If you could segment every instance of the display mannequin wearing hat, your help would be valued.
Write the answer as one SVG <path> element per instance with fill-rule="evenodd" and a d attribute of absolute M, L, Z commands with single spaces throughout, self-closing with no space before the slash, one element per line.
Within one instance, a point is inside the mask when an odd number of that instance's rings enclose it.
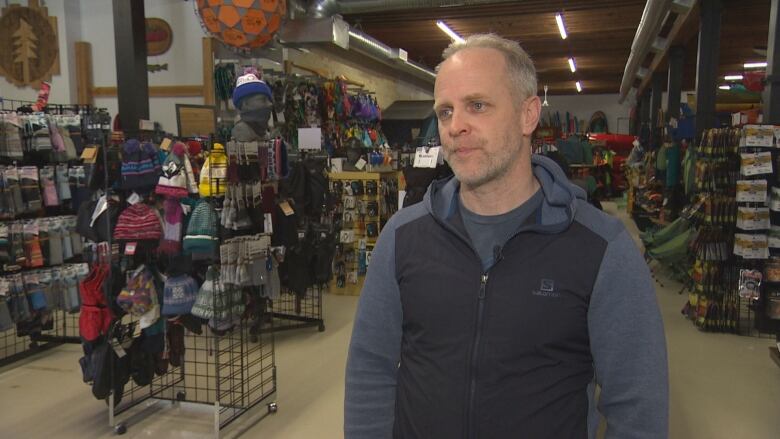
<path fill-rule="evenodd" d="M 269 121 L 273 107 L 271 90 L 265 82 L 260 79 L 253 73 L 248 73 L 238 78 L 236 87 L 233 92 L 233 101 L 236 108 L 240 112 L 241 118 L 234 126 L 231 133 L 234 140 L 241 142 L 247 142 L 264 140 L 268 131 Z"/>

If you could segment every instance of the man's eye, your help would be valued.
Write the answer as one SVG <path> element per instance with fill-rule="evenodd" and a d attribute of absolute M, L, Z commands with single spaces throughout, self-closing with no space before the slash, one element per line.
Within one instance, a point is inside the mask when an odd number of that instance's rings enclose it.
<path fill-rule="evenodd" d="M 445 119 L 449 118 L 452 114 L 452 110 L 450 109 L 443 109 L 438 111 L 438 118 L 441 119 Z"/>
<path fill-rule="evenodd" d="M 472 107 L 477 111 L 482 111 L 484 110 L 486 106 L 484 103 L 480 102 L 474 102 L 473 104 L 472 102 Z"/>

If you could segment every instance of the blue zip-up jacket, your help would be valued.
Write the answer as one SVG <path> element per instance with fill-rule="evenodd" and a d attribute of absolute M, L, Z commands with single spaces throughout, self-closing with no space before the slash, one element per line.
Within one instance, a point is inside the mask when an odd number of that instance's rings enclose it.
<path fill-rule="evenodd" d="M 665 339 L 653 285 L 646 264 L 621 222 L 584 202 L 584 192 L 569 182 L 554 161 L 534 155 L 533 170 L 545 197 L 541 206 L 496 253 L 494 264 L 484 270 L 463 226 L 457 206 L 458 182 L 455 178 L 431 184 L 423 202 L 402 210 L 392 217 L 378 239 L 357 310 L 346 369 L 345 432 L 346 439 L 417 438 L 423 439 L 595 438 L 599 411 L 607 420 L 607 438 L 634 439 L 667 438 L 668 423 L 668 384 Z M 601 387 L 598 403 L 593 402 L 593 381 Z"/>

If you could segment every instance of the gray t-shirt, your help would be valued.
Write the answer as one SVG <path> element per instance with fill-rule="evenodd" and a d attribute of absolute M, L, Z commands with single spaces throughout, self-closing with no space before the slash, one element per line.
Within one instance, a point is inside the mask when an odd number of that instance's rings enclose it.
<path fill-rule="evenodd" d="M 482 262 L 484 271 L 493 265 L 495 248 L 502 248 L 506 242 L 520 227 L 527 219 L 540 206 L 544 196 L 540 189 L 535 194 L 520 206 L 506 213 L 492 216 L 485 216 L 474 213 L 465 208 L 458 197 L 461 214 L 464 225 L 470 239 Z"/>

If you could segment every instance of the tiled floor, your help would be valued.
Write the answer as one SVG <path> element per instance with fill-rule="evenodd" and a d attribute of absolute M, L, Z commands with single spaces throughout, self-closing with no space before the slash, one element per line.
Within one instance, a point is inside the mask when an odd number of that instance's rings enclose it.
<path fill-rule="evenodd" d="M 767 349 L 774 340 L 699 332 L 679 314 L 684 298 L 677 295 L 678 285 L 664 280 L 665 287 L 658 286 L 657 292 L 666 327 L 671 371 L 671 438 L 700 439 L 777 439 L 780 434 L 780 369 L 768 358 Z M 321 334 L 312 328 L 278 334 L 276 341 L 279 412 L 254 424 L 251 416 L 241 417 L 222 437 L 230 437 L 244 432 L 243 437 L 298 439 L 341 437 L 342 425 L 343 376 L 347 347 L 357 300 L 353 297 L 326 295 L 324 307 L 327 330 Z M 80 355 L 79 346 L 63 346 L 42 354 L 25 363 L 0 370 L 0 438 L 57 439 L 111 437 L 105 404 L 92 398 L 88 387 L 82 384 L 77 360 Z M 174 406 L 169 403 L 157 403 L 130 420 L 126 438 L 211 438 L 213 415 L 211 407 Z M 624 217 L 612 203 L 605 203 L 605 209 Z"/>

